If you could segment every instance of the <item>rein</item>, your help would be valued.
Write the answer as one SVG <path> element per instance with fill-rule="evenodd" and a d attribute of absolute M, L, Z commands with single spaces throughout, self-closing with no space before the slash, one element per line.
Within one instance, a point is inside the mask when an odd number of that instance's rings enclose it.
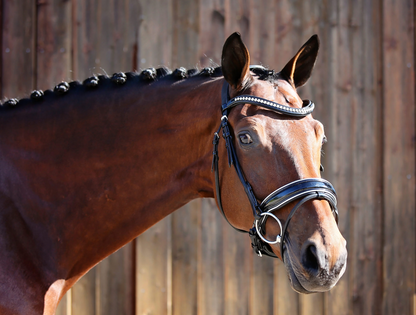
<path fill-rule="evenodd" d="M 258 256 L 266 255 L 274 258 L 278 258 L 271 249 L 270 244 L 280 244 L 280 251 L 283 262 L 284 258 L 283 251 L 288 226 L 291 219 L 300 206 L 311 199 L 327 200 L 329 203 L 336 221 L 338 223 L 337 199 L 335 190 L 331 183 L 321 178 L 312 178 L 296 180 L 274 191 L 260 203 L 255 196 L 251 186 L 244 176 L 244 173 L 239 163 L 232 139 L 228 123 L 228 116 L 231 109 L 240 104 L 250 104 L 273 110 L 279 114 L 297 117 L 304 117 L 312 113 L 315 104 L 310 101 L 303 101 L 303 108 L 294 108 L 258 97 L 249 95 L 242 95 L 230 99 L 228 82 L 225 82 L 222 89 L 221 123 L 218 130 L 214 133 L 213 146 L 214 144 L 213 155 L 212 169 L 215 173 L 216 196 L 221 214 L 232 227 L 239 232 L 248 233 L 251 240 L 252 248 Z M 222 205 L 220 188 L 218 163 L 219 159 L 218 152 L 219 135 L 221 131 L 226 145 L 229 166 L 233 165 L 248 197 L 253 212 L 254 222 L 252 228 L 248 231 L 236 228 L 229 221 L 226 216 Z M 265 225 L 267 217 L 271 217 L 276 220 L 280 228 L 281 234 L 277 235 L 276 240 L 272 241 L 266 239 L 263 234 L 265 230 Z M 280 209 L 289 203 L 299 199 L 299 201 L 292 209 L 282 229 L 282 223 L 273 212 Z"/>

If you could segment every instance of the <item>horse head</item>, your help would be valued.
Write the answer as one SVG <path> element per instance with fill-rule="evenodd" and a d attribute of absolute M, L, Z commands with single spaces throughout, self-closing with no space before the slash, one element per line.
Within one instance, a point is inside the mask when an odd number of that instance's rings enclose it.
<path fill-rule="evenodd" d="M 229 164 L 235 164 L 237 172 L 223 163 L 217 162 L 218 173 L 216 197 L 219 207 L 230 224 L 240 231 L 251 231 L 254 249 L 259 253 L 278 257 L 284 261 L 292 286 L 297 291 L 303 293 L 321 292 L 331 289 L 345 272 L 347 255 L 346 243 L 337 226 L 336 194 L 331 184 L 320 177 L 322 145 L 326 142 L 323 124 L 312 117 L 313 103 L 302 101 L 296 90 L 309 79 L 317 57 L 319 46 L 318 36 L 312 36 L 280 72 L 271 71 L 259 66 L 250 68 L 250 55 L 239 34 L 235 33 L 229 37 L 223 47 L 222 60 L 222 70 L 226 82 L 223 91 L 223 113 L 222 124 L 223 134 L 227 141 L 227 146 L 219 146 L 219 161 L 227 161 L 228 154 Z"/>

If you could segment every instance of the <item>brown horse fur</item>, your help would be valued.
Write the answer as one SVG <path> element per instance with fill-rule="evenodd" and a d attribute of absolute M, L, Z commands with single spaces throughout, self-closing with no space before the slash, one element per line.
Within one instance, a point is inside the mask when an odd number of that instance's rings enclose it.
<path fill-rule="evenodd" d="M 98 262 L 192 199 L 203 197 L 215 198 L 215 184 L 211 168 L 213 134 L 220 123 L 221 88 L 225 80 L 219 68 L 192 75 L 182 70 L 173 74 L 159 70 L 158 76 L 129 74 L 111 79 L 100 77 L 90 80 L 83 85 L 75 83 L 46 92 L 31 99 L 24 99 L 0 110 L 0 284 L 0 314 L 54 314 L 59 300 L 76 281 Z M 319 177 L 320 152 L 324 134 L 323 125 L 309 116 L 299 119 L 285 117 L 269 110 L 246 104 L 233 109 L 229 117 L 238 156 L 246 177 L 253 187 L 256 197 L 260 200 L 279 187 L 299 178 Z M 289 228 L 285 256 L 285 264 L 294 289 L 306 293 L 327 290 L 334 286 L 345 270 L 346 262 L 345 242 L 338 229 L 327 201 L 314 200 L 306 203 L 295 215 Z M 316 36 L 310 39 L 280 73 L 254 73 L 249 71 L 249 53 L 238 34 L 232 34 L 223 47 L 222 70 L 231 88 L 231 95 L 251 94 L 298 108 L 302 103 L 295 89 L 306 82 L 312 70 L 318 52 L 318 40 Z M 247 230 L 252 226 L 253 218 L 249 203 L 234 170 L 228 167 L 225 146 L 220 142 L 220 165 L 222 201 L 228 219 L 236 227 Z M 268 219 L 266 233 L 271 240 L 280 232 L 276 223 Z M 293 204 L 275 214 L 284 222 Z M 279 246 L 273 246 L 273 251 L 280 256 Z M 250 138 L 249 145 L 240 140 Z"/>

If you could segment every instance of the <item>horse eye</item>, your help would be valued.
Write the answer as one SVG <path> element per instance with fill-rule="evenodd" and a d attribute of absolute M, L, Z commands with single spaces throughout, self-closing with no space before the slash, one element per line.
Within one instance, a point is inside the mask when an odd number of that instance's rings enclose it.
<path fill-rule="evenodd" d="M 323 139 L 322 140 L 322 145 L 327 143 L 328 141 L 326 136 L 324 135 Z"/>
<path fill-rule="evenodd" d="M 252 138 L 251 137 L 248 133 L 243 133 L 245 134 L 240 134 L 239 137 L 241 143 L 244 144 L 249 144 L 253 142 Z"/>

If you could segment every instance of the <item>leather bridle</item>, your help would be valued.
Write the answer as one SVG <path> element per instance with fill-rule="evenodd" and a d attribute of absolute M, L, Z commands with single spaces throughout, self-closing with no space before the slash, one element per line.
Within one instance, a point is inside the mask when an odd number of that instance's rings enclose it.
<path fill-rule="evenodd" d="M 314 199 L 325 200 L 329 202 L 336 221 L 338 223 L 337 199 L 335 190 L 331 183 L 321 178 L 311 178 L 296 180 L 274 191 L 260 203 L 255 196 L 251 186 L 245 177 L 241 167 L 233 144 L 232 137 L 228 123 L 228 116 L 231 109 L 240 104 L 250 104 L 269 109 L 283 115 L 298 117 L 304 117 L 312 113 L 315 105 L 310 101 L 304 101 L 302 108 L 294 108 L 251 95 L 241 95 L 230 99 L 228 83 L 225 82 L 222 89 L 222 115 L 220 127 L 214 134 L 213 146 L 214 144 L 212 168 L 215 174 L 216 195 L 220 211 L 224 218 L 235 230 L 249 234 L 254 251 L 260 256 L 264 255 L 276 258 L 278 258 L 271 249 L 270 244 L 280 243 L 280 250 L 282 261 L 284 257 L 283 253 L 286 234 L 289 223 L 295 213 L 301 205 L 310 200 Z M 219 135 L 221 131 L 226 145 L 229 166 L 233 165 L 242 184 L 251 205 L 254 218 L 253 227 L 248 231 L 242 230 L 235 227 L 230 223 L 226 216 L 222 205 L 220 187 L 218 163 L 219 159 L 218 152 Z M 276 220 L 280 227 L 281 234 L 277 236 L 275 241 L 268 240 L 264 237 L 265 225 L 267 217 L 271 217 Z M 292 209 L 282 229 L 282 223 L 273 212 L 296 200 L 299 200 Z"/>

